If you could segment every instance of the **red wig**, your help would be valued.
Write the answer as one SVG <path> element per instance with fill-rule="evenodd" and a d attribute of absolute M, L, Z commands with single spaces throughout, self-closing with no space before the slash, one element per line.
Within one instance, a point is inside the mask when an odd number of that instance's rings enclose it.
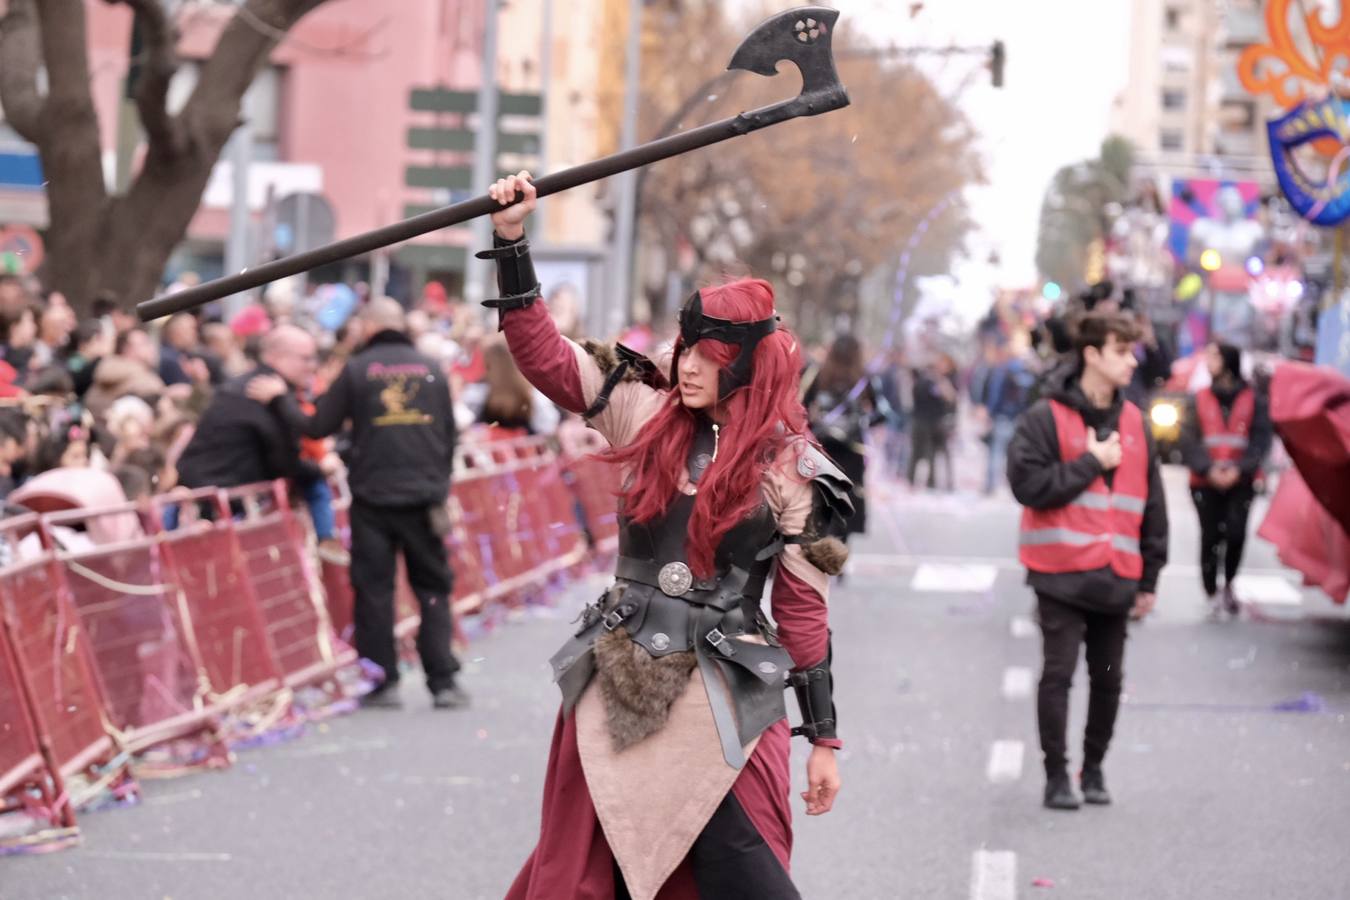
<path fill-rule="evenodd" d="M 734 391 L 720 403 L 726 424 L 721 426 L 716 458 L 701 477 L 685 547 L 691 568 L 701 579 L 713 575 L 715 549 L 732 526 L 753 511 L 762 500 L 760 487 L 765 471 L 791 437 L 806 433 L 805 413 L 797 396 L 802 360 L 797 339 L 782 326 L 759 342 L 753 353 L 751 383 Z M 620 495 L 625 515 L 638 522 L 649 522 L 663 514 L 677 495 L 682 471 L 686 470 L 699 414 L 683 405 L 676 390 L 669 391 L 664 406 L 645 425 L 631 444 L 604 454 L 607 460 L 630 468 L 632 477 Z M 756 322 L 774 315 L 774 298 L 771 286 L 764 280 L 744 279 L 700 291 L 704 314 L 734 322 Z M 740 352 L 740 346 L 707 339 L 699 341 L 699 352 L 725 370 Z M 676 340 L 676 352 L 683 349 L 681 339 Z"/>

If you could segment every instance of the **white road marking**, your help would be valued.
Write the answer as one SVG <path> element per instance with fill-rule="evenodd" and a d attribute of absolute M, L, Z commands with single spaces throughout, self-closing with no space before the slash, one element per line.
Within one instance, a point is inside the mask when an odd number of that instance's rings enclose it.
<path fill-rule="evenodd" d="M 972 860 L 972 873 L 970 891 L 970 900 L 1015 900 L 1017 892 L 1017 863 L 1016 854 L 1011 851 L 995 851 L 979 850 L 974 852 Z"/>
<path fill-rule="evenodd" d="M 998 574 L 997 567 L 982 564 L 964 565 L 922 563 L 918 567 L 911 581 L 910 587 L 914 592 L 984 593 L 992 589 Z"/>
<path fill-rule="evenodd" d="M 117 860 L 138 861 L 190 862 L 230 862 L 234 857 L 229 853 L 182 851 L 135 851 L 101 850 L 90 849 L 83 852 L 83 856 Z"/>
<path fill-rule="evenodd" d="M 1024 745 L 1022 741 L 1014 740 L 998 740 L 992 744 L 987 769 L 988 779 L 994 784 L 1010 783 L 1018 780 L 1022 773 L 1024 754 Z"/>
<path fill-rule="evenodd" d="M 1025 571 L 1025 566 L 1014 556 L 969 556 L 941 554 L 874 553 L 858 552 L 850 554 L 850 562 L 857 565 L 862 569 L 875 569 L 916 568 L 926 563 L 967 566 L 976 565 L 992 566 L 998 570 Z M 1200 572 L 1200 565 L 1192 563 L 1169 563 L 1162 573 L 1163 578 L 1196 578 Z M 1245 569 L 1245 575 L 1239 576 L 1238 581 L 1254 576 L 1277 578 L 1288 583 L 1291 570 L 1283 568 L 1262 567 Z"/>
<path fill-rule="evenodd" d="M 1008 667 L 1004 672 L 1002 686 L 1002 694 L 1005 699 L 1011 700 L 1024 699 L 1031 695 L 1033 687 L 1033 673 L 1031 669 L 1024 667 Z"/>
<path fill-rule="evenodd" d="M 1234 590 L 1237 596 L 1242 602 L 1266 605 L 1280 605 L 1297 606 L 1302 604 L 1302 595 L 1299 589 L 1293 585 L 1285 578 L 1277 576 L 1250 574 L 1242 574 L 1235 579 Z"/>
<path fill-rule="evenodd" d="M 1014 616 L 1011 621 L 1010 626 L 1012 636 L 1018 638 L 1029 638 L 1033 637 L 1037 634 L 1038 630 L 1035 624 L 1030 618 L 1023 616 Z"/>

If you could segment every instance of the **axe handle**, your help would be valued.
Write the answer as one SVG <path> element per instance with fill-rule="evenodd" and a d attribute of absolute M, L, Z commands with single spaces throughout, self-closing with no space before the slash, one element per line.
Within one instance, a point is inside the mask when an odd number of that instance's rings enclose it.
<path fill-rule="evenodd" d="M 209 302 L 343 259 L 352 257 L 489 214 L 502 207 L 487 194 L 319 247 L 256 266 L 173 294 L 137 304 L 138 317 L 144 322 L 200 306 Z M 728 118 L 536 179 L 537 196 L 544 197 L 735 137 L 783 120 L 777 115 L 764 115 L 787 104 L 777 104 L 765 109 Z M 795 113 L 809 115 L 823 110 Z M 786 103 L 796 104 L 800 97 Z"/>

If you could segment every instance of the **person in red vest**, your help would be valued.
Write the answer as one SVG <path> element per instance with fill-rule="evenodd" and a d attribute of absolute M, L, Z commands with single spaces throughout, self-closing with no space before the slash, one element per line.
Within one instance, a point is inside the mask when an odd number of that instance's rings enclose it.
<path fill-rule="evenodd" d="M 1097 805 L 1111 803 L 1101 766 L 1114 730 L 1123 680 L 1122 664 L 1129 617 L 1146 615 L 1154 605 L 1157 580 L 1168 554 L 1168 520 L 1158 461 L 1140 409 L 1122 397 L 1138 363 L 1133 347 L 1140 335 L 1134 319 L 1118 312 L 1092 312 L 1080 318 L 1075 335 L 1077 366 L 1065 366 L 1048 380 L 1040 400 L 1021 416 L 1009 447 L 1008 478 L 1014 496 L 1024 508 L 1020 531 L 1020 559 L 1028 569 L 1027 584 L 1036 592 L 1044 658 L 1036 708 L 1046 776 L 1044 804 L 1051 809 L 1074 810 L 1081 804 L 1068 775 L 1066 738 L 1069 691 L 1082 645 L 1086 647 L 1090 696 L 1080 777 L 1084 800 Z"/>
<path fill-rule="evenodd" d="M 1201 525 L 1201 574 L 1212 617 L 1239 612 L 1233 585 L 1245 544 L 1248 519 L 1257 481 L 1261 478 L 1261 465 L 1270 448 L 1273 430 L 1266 400 L 1241 374 L 1239 348 L 1213 341 L 1204 349 L 1205 359 L 1213 381 L 1210 387 L 1197 392 L 1183 430 L 1181 444 L 1186 464 L 1191 471 L 1190 486 Z M 1225 583 L 1221 598 L 1218 589 L 1218 565 L 1221 551 L 1224 563 Z"/>

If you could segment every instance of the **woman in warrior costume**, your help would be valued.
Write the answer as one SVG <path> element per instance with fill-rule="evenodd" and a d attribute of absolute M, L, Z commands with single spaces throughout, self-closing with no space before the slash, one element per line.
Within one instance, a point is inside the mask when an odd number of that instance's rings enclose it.
<path fill-rule="evenodd" d="M 498 310 L 510 349 L 525 376 L 556 403 L 581 415 L 613 445 L 606 457 L 622 471 L 620 554 L 613 588 L 580 616 L 574 634 L 551 661 L 564 700 L 548 761 L 540 841 L 507 895 L 508 900 L 730 898 L 798 898 L 787 872 L 791 843 L 788 770 L 790 733 L 805 735 L 814 745 L 807 764 L 806 813 L 828 813 L 839 789 L 826 600 L 829 575 L 837 573 L 847 551 L 831 536 L 849 516 L 849 481 L 805 436 L 804 412 L 795 394 L 801 359 L 794 336 L 777 325 L 770 285 L 745 279 L 695 293 L 683 308 L 672 364 L 667 372 L 622 346 L 577 345 L 559 335 L 540 297 L 522 224 L 536 203 L 528 172 L 498 180 L 489 193 L 505 205 L 520 192 L 523 201 L 494 213 L 494 249 L 479 256 L 496 259 L 503 297 L 484 304 Z M 792 685 L 805 723 L 789 731 L 783 697 Z M 760 597 L 771 569 L 773 625 L 760 607 Z"/>

